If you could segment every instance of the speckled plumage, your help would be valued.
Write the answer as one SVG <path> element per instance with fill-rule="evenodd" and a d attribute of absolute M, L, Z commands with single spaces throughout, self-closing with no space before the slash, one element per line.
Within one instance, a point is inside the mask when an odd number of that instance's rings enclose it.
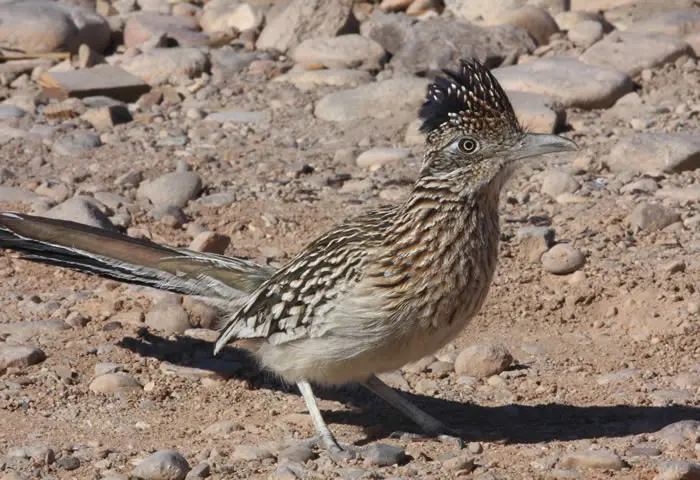
<path fill-rule="evenodd" d="M 441 422 L 415 407 L 375 377 L 377 373 L 396 369 L 436 351 L 456 336 L 483 305 L 496 267 L 499 235 L 498 206 L 500 192 L 518 160 L 539 154 L 575 149 L 573 142 L 553 135 L 528 134 L 520 127 L 508 98 L 492 74 L 477 61 L 469 61 L 433 80 L 419 113 L 426 138 L 423 163 L 415 184 L 406 202 L 371 211 L 323 234 L 277 272 L 241 258 L 230 258 L 174 249 L 71 223 L 9 213 L 0 214 L 0 247 L 18 251 L 28 260 L 62 266 L 131 283 L 199 296 L 224 311 L 223 324 L 214 354 L 236 339 L 253 339 L 248 344 L 263 366 L 290 382 L 297 382 L 321 441 L 332 454 L 342 451 L 318 411 L 309 382 L 332 384 L 358 381 L 414 420 L 427 433 L 438 435 L 449 431 Z"/>

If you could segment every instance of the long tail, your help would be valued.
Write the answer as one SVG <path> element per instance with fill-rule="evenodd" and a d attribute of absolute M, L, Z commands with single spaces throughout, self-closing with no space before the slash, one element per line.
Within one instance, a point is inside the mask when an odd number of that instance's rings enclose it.
<path fill-rule="evenodd" d="M 172 292 L 224 300 L 230 300 L 252 292 L 274 273 L 274 269 L 241 258 L 202 253 L 160 245 L 150 241 L 132 238 L 125 235 L 72 222 L 7 212 L 0 212 L 0 249 L 7 249 L 19 252 L 21 258 L 35 262 L 63 267 L 127 283 L 152 287 Z"/>

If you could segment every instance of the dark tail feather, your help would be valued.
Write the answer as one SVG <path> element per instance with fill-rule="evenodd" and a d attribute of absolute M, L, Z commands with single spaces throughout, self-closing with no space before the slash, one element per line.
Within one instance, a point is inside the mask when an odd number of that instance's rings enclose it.
<path fill-rule="evenodd" d="M 19 252 L 21 258 L 34 262 L 63 267 L 127 283 L 152 287 L 177 293 L 222 299 L 232 299 L 251 292 L 271 276 L 274 270 L 242 258 L 221 256 L 168 247 L 146 240 L 136 239 L 125 235 L 72 222 L 7 212 L 0 214 L 0 249 L 7 249 Z"/>

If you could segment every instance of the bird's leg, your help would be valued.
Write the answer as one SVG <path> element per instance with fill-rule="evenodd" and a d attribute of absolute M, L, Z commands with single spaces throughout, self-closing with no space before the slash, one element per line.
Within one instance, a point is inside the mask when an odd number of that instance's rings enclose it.
<path fill-rule="evenodd" d="M 305 381 L 298 381 L 297 385 L 306 404 L 317 434 L 311 439 L 311 443 L 318 444 L 325 449 L 333 460 L 349 459 L 354 457 L 355 453 L 352 449 L 345 446 L 341 447 L 327 426 L 317 405 L 312 389 L 309 383 Z"/>
<path fill-rule="evenodd" d="M 396 391 L 373 374 L 362 384 L 367 388 L 393 406 L 417 424 L 424 431 L 426 435 L 438 438 L 442 442 L 454 444 L 463 449 L 464 444 L 463 440 L 459 437 L 459 433 L 448 427 L 440 421 L 422 410 L 407 400 Z M 420 438 L 420 436 L 405 434 L 401 434 L 402 438 L 406 436 L 416 438 Z M 398 432 L 391 436 L 400 436 Z"/>

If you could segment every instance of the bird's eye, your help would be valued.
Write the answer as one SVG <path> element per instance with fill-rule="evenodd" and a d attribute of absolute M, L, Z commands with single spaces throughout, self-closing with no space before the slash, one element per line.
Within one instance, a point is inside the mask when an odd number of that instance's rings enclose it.
<path fill-rule="evenodd" d="M 467 153 L 472 153 L 476 151 L 478 147 L 478 145 L 476 141 L 470 138 L 461 138 L 458 143 L 458 147 L 462 152 Z"/>

